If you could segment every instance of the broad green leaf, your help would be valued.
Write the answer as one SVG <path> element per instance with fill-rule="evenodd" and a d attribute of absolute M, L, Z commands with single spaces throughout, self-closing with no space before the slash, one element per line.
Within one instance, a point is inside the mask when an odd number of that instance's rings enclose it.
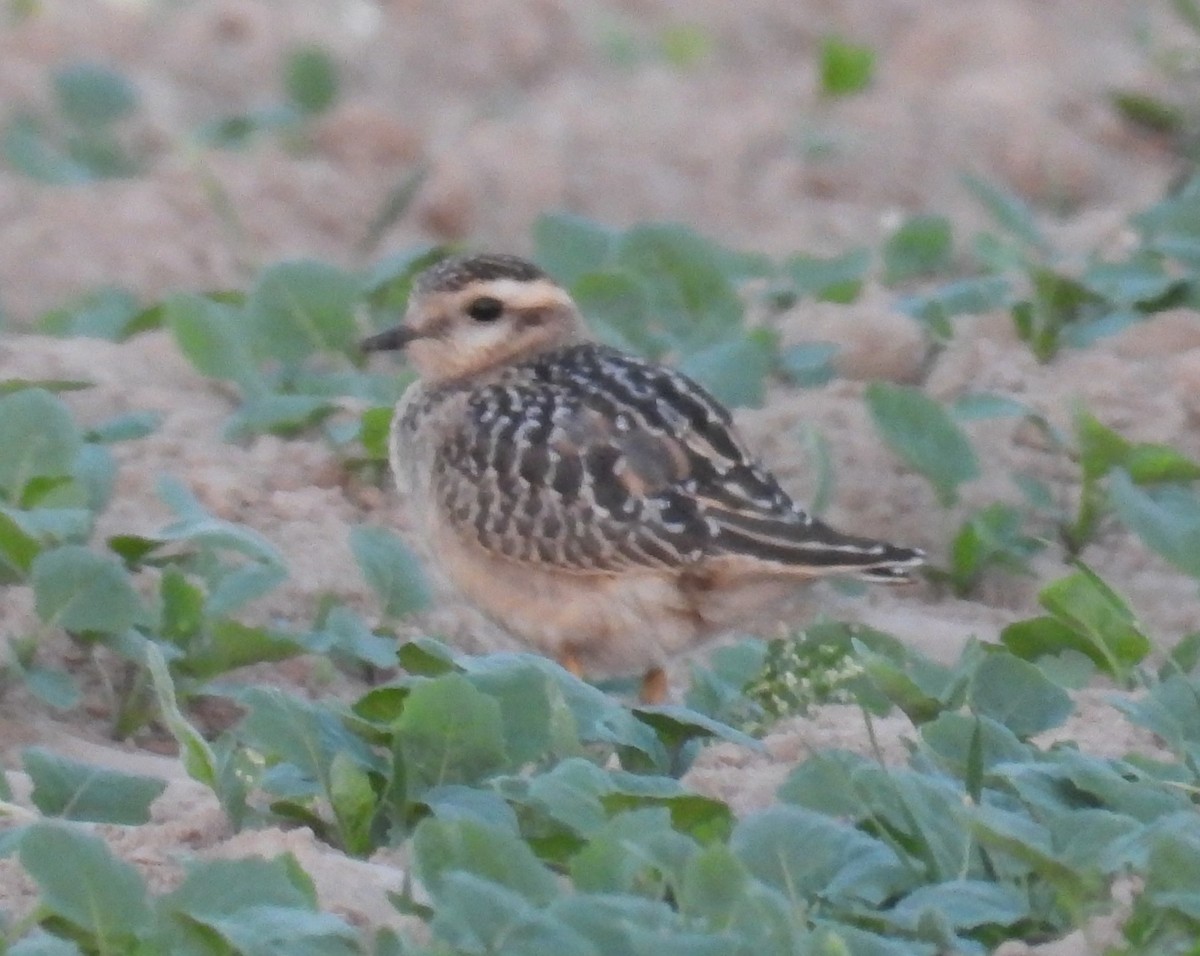
<path fill-rule="evenodd" d="M 943 713 L 960 705 L 966 689 L 966 676 L 922 656 L 907 654 L 898 655 L 876 651 L 855 637 L 854 648 L 869 680 L 891 703 L 902 710 L 909 719 L 918 724 L 931 720 Z"/>
<path fill-rule="evenodd" d="M 1195 923 L 1200 922 L 1200 834 L 1194 827 L 1189 831 L 1179 831 L 1160 835 L 1153 843 L 1149 857 L 1144 891 L 1148 900 L 1163 909 L 1177 912 Z"/>
<path fill-rule="evenodd" d="M 619 265 L 645 279 L 651 312 L 670 336 L 686 352 L 725 338 L 740 327 L 743 309 L 741 301 L 726 270 L 726 253 L 687 227 L 667 224 L 646 224 L 634 227 L 619 238 L 615 255 Z"/>
<path fill-rule="evenodd" d="M 264 270 L 247 299 L 245 317 L 251 326 L 257 356 L 297 364 L 315 353 L 334 351 L 357 358 L 358 329 L 355 315 L 360 289 L 359 281 L 353 276 L 330 265 L 314 261 L 295 261 L 277 264 Z"/>
<path fill-rule="evenodd" d="M 930 329 L 936 338 L 947 342 L 952 336 L 951 318 L 965 314 L 982 314 L 1007 306 L 1011 296 L 1011 283 L 1007 277 L 990 275 L 954 281 L 940 286 L 929 292 L 905 298 L 899 304 L 900 310 L 921 322 Z"/>
<path fill-rule="evenodd" d="M 594 221 L 569 213 L 548 213 L 540 216 L 534 223 L 533 234 L 536 261 L 559 282 L 573 288 L 584 275 L 603 268 L 608 263 L 616 242 L 616 236 L 611 230 Z"/>
<path fill-rule="evenodd" d="M 506 830 L 469 820 L 446 821 L 428 818 L 417 826 L 412 841 L 416 872 L 423 886 L 437 899 L 444 890 L 447 877 L 456 872 L 468 873 L 506 888 L 530 903 L 545 904 L 559 893 L 554 875 L 534 855 L 528 844 Z"/>
<path fill-rule="evenodd" d="M 333 758 L 329 770 L 329 800 L 337 823 L 342 845 L 347 852 L 354 855 L 365 855 L 373 849 L 371 831 L 375 816 L 378 798 L 366 769 L 349 754 L 337 753 Z"/>
<path fill-rule="evenodd" d="M 248 626 L 228 619 L 210 622 L 202 637 L 187 641 L 185 655 L 177 664 L 177 672 L 204 680 L 250 664 L 285 660 L 304 652 L 306 648 L 296 635 L 287 631 Z"/>
<path fill-rule="evenodd" d="M 1047 585 L 1039 594 L 1039 602 L 1057 619 L 1086 639 L 1087 645 L 1078 648 L 1120 681 L 1127 680 L 1133 666 L 1142 661 L 1152 648 L 1151 642 L 1141 630 L 1126 604 L 1108 585 L 1086 566 L 1079 564 L 1079 572 Z"/>
<path fill-rule="evenodd" d="M 205 923 L 215 917 L 222 917 L 246 908 L 272 906 L 302 911 L 314 909 L 315 899 L 306 881 L 298 878 L 296 863 L 289 857 L 279 856 L 269 860 L 254 857 L 234 860 L 215 859 L 189 862 L 183 884 L 162 898 L 163 911 Z"/>
<path fill-rule="evenodd" d="M 37 611 L 42 620 L 69 631 L 96 631 L 114 635 L 120 634 L 132 626 L 144 613 L 141 603 L 124 568 L 116 560 L 97 554 L 82 546 L 68 545 L 40 553 L 33 563 L 31 573 Z"/>
<path fill-rule="evenodd" d="M 36 478 L 54 478 L 70 476 L 81 445 L 80 433 L 63 402 L 43 389 L 22 390 L 0 398 L 0 446 L 6 450 L 0 458 L 0 492 L 10 503 L 18 504 L 29 482 Z"/>
<path fill-rule="evenodd" d="M 643 281 L 629 271 L 592 271 L 581 274 L 571 285 L 572 295 L 598 336 L 608 344 L 655 358 L 660 358 L 666 349 L 666 342 L 656 325 L 650 309 Z"/>
<path fill-rule="evenodd" d="M 570 859 L 570 875 L 578 890 L 594 893 L 628 893 L 640 890 L 648 895 L 658 895 L 664 888 L 680 885 L 686 861 L 698 850 L 697 842 L 672 829 L 670 818 L 665 808 L 648 807 L 628 811 L 615 816 L 589 838 L 586 846 Z"/>
<path fill-rule="evenodd" d="M 142 309 L 136 297 L 125 288 L 106 286 L 88 293 L 68 305 L 45 314 L 38 321 L 39 329 L 48 334 L 62 336 L 82 336 L 118 342 L 128 337 L 142 315 Z"/>
<path fill-rule="evenodd" d="M 73 159 L 60 148 L 49 140 L 44 123 L 38 118 L 25 113 L 17 115 L 4 126 L 0 148 L 7 163 L 21 173 L 38 181 L 60 185 L 68 185 L 88 182 L 95 178 L 92 173 L 84 164 Z"/>
<path fill-rule="evenodd" d="M 868 46 L 853 43 L 836 36 L 826 36 L 821 43 L 819 59 L 820 91 L 823 95 L 838 96 L 860 92 L 871 83 L 875 62 L 875 52 Z"/>
<path fill-rule="evenodd" d="M 1122 697 L 1113 699 L 1113 704 L 1133 722 L 1149 730 L 1162 739 L 1163 743 L 1181 759 L 1196 764 L 1200 759 L 1200 680 L 1172 674 L 1155 685 L 1140 699 Z"/>
<path fill-rule="evenodd" d="M 395 729 L 395 738 L 398 755 L 403 760 L 409 799 L 416 799 L 429 787 L 455 783 L 475 783 L 506 767 L 509 761 L 505 748 L 501 708 L 495 699 L 479 691 L 462 675 L 449 674 L 417 683 L 409 694 Z"/>
<path fill-rule="evenodd" d="M 79 763 L 39 747 L 33 747 L 23 751 L 22 762 L 33 783 L 32 801 L 42 814 L 72 820 L 129 825 L 139 825 L 148 822 L 150 805 L 165 789 L 166 781 L 156 778 L 123 773 L 101 767 Z"/>
<path fill-rule="evenodd" d="M 5 952 L 10 956 L 83 956 L 83 953 L 76 944 L 66 939 L 41 932 L 34 932 L 11 945 Z"/>
<path fill-rule="evenodd" d="M 719 342 L 692 353 L 679 363 L 680 370 L 695 379 L 720 401 L 729 406 L 743 406 L 760 407 L 764 401 L 766 378 L 775 363 L 776 337 L 769 329 L 755 329 L 740 338 Z"/>
<path fill-rule="evenodd" d="M 890 285 L 931 275 L 948 270 L 953 252 L 953 239 L 950 223 L 945 217 L 933 215 L 919 215 L 908 218 L 887 240 L 882 251 L 885 283 Z"/>
<path fill-rule="evenodd" d="M 335 412 L 338 406 L 336 402 L 322 395 L 271 393 L 254 394 L 231 416 L 224 430 L 224 437 L 231 441 L 240 441 L 262 432 L 286 436 L 296 436 L 319 424 Z"/>
<path fill-rule="evenodd" d="M 1151 489 L 1139 488 L 1124 469 L 1115 469 L 1109 478 L 1109 492 L 1115 511 L 1149 548 L 1191 576 L 1200 578 L 1200 496 L 1184 485 L 1170 484 Z"/>
<path fill-rule="evenodd" d="M 34 665 L 23 668 L 23 676 L 27 689 L 44 703 L 55 709 L 65 711 L 70 710 L 77 706 L 81 697 L 81 692 L 74 678 L 65 671 Z"/>
<path fill-rule="evenodd" d="M 467 872 L 455 872 L 443 876 L 437 911 L 431 925 L 434 936 L 454 948 L 454 952 L 494 954 L 498 956 L 522 956 L 545 953 L 557 956 L 603 956 L 600 952 L 577 933 L 548 914 L 533 907 L 521 895 L 502 885 Z"/>
<path fill-rule="evenodd" d="M 250 711 L 235 730 L 237 737 L 264 755 L 293 765 L 309 785 L 327 787 L 329 770 L 335 756 L 342 753 L 370 769 L 381 770 L 384 762 L 362 739 L 347 729 L 339 715 L 334 711 L 275 689 L 252 688 L 240 695 L 240 700 Z"/>
<path fill-rule="evenodd" d="M 362 413 L 359 432 L 359 438 L 367 458 L 373 461 L 387 462 L 389 436 L 394 413 L 394 407 L 389 405 L 368 409 Z"/>
<path fill-rule="evenodd" d="M 871 256 L 867 249 L 861 248 L 831 258 L 797 255 L 783 263 L 782 270 L 794 286 L 796 294 L 802 298 L 810 297 L 817 300 L 845 304 L 851 303 L 857 299 L 870 266 Z"/>
<path fill-rule="evenodd" d="M 702 848 L 686 862 L 678 902 L 681 914 L 703 922 L 710 931 L 719 932 L 728 929 L 735 916 L 735 911 L 742 905 L 749 879 L 748 871 L 726 845 L 715 844 Z"/>
<path fill-rule="evenodd" d="M 1013 866 L 1026 869 L 1042 878 L 1061 891 L 1083 897 L 1098 890 L 1101 884 L 1097 874 L 1076 871 L 1061 860 L 1053 845 L 1050 831 L 1025 813 L 989 805 L 978 805 L 967 808 L 971 816 L 970 831 L 981 844 L 1000 861 L 1007 857 Z"/>
<path fill-rule="evenodd" d="M 291 956 L 356 956 L 362 952 L 358 944 L 358 934 L 347 922 L 330 913 L 315 912 L 287 907 L 255 906 L 245 907 L 234 913 L 212 916 L 204 923 L 237 953 L 287 954 Z"/>
<path fill-rule="evenodd" d="M 364 526 L 356 526 L 350 532 L 350 547 L 367 581 L 380 600 L 385 616 L 399 617 L 422 610 L 428 602 L 428 590 L 417 557 L 399 537 L 383 528 Z"/>
<path fill-rule="evenodd" d="M 833 361 L 840 348 L 837 344 L 826 342 L 810 342 L 784 347 L 778 353 L 777 360 L 780 372 L 789 383 L 802 387 L 814 387 L 825 384 L 837 375 Z"/>
<path fill-rule="evenodd" d="M 1149 305 L 1167 296 L 1180 280 L 1168 274 L 1161 257 L 1143 251 L 1123 261 L 1115 262 L 1097 262 L 1090 265 L 1083 275 L 1081 281 L 1090 290 L 1117 305 L 1128 307 Z"/>
<path fill-rule="evenodd" d="M 988 925 L 1011 927 L 1030 917 L 1030 906 L 1027 894 L 1010 884 L 968 879 L 961 879 L 918 887 L 883 915 L 893 924 L 912 931 L 917 930 L 923 919 L 929 914 L 944 920 L 955 930 L 971 930 Z"/>
<path fill-rule="evenodd" d="M 288 52 L 284 65 L 284 87 L 289 100 L 304 113 L 315 114 L 325 111 L 334 103 L 338 94 L 338 73 L 337 66 L 330 55 L 320 47 L 306 46 Z"/>
<path fill-rule="evenodd" d="M 143 411 L 117 415 L 88 428 L 84 435 L 88 442 L 107 444 L 139 439 L 148 436 L 157 430 L 163 419 L 159 412 Z"/>
<path fill-rule="evenodd" d="M 75 63 L 62 68 L 55 72 L 53 79 L 58 105 L 64 116 L 78 126 L 90 129 L 106 126 L 132 113 L 137 104 L 136 91 L 126 78 L 109 67 L 90 63 Z"/>
<path fill-rule="evenodd" d="M 177 294 L 164 302 L 164 324 L 170 331 L 181 352 L 202 375 L 236 382 L 246 396 L 265 393 L 267 387 L 250 346 L 244 309 L 207 297 L 190 294 Z"/>
<path fill-rule="evenodd" d="M 284 567 L 285 563 L 281 554 L 269 540 L 251 528 L 218 518 L 207 512 L 187 487 L 172 477 L 164 475 L 158 479 L 157 488 L 159 496 L 179 518 L 155 534 L 156 539 L 163 542 L 184 542 L 199 545 L 230 549 L 262 563 Z"/>
<path fill-rule="evenodd" d="M 544 671 L 534 666 L 525 658 L 514 656 L 496 661 L 496 666 L 474 671 L 468 675 L 469 683 L 497 703 L 500 709 L 505 751 L 513 765 L 524 765 L 544 757 L 554 744 L 554 722 L 549 691 L 549 680 Z"/>
<path fill-rule="evenodd" d="M 34 823 L 21 837 L 20 856 L 22 866 L 38 885 L 41 906 L 48 912 L 92 937 L 97 951 L 103 953 L 134 952 L 134 940 L 150 926 L 151 918 L 144 882 L 132 865 L 116 858 L 100 838 L 59 823 Z"/>
<path fill-rule="evenodd" d="M 889 846 L 844 823 L 798 807 L 781 805 L 747 816 L 738 823 L 730 840 L 729 847 L 753 876 L 786 895 L 794 906 L 807 907 L 820 900 L 838 903 L 876 905 L 912 883 L 912 875 Z"/>
<path fill-rule="evenodd" d="M 40 545 L 34 537 L 26 533 L 14 519 L 4 512 L 0 512 L 0 567 L 4 568 L 6 581 L 12 581 L 25 577 L 31 570 L 33 562 L 40 550 Z"/>
<path fill-rule="evenodd" d="M 958 486 L 979 476 L 979 468 L 975 453 L 968 439 L 940 404 L 914 388 L 875 381 L 866 389 L 866 398 L 877 428 L 889 447 L 909 465 L 929 480 L 943 506 L 950 507 L 958 500 Z"/>
<path fill-rule="evenodd" d="M 985 656 L 972 677 L 968 698 L 969 704 L 976 713 L 994 719 L 1022 739 L 1061 725 L 1073 711 L 1073 703 L 1066 691 L 1046 678 L 1036 666 L 1008 653 L 995 653 Z"/>

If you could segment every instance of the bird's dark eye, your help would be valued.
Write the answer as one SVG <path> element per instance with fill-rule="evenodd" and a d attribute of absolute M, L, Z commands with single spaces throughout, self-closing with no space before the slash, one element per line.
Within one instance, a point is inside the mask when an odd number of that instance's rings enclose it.
<path fill-rule="evenodd" d="M 497 320 L 502 314 L 504 310 L 504 305 L 498 298 L 483 296 L 473 300 L 467 307 L 467 313 L 475 320 L 481 322 L 491 322 Z"/>

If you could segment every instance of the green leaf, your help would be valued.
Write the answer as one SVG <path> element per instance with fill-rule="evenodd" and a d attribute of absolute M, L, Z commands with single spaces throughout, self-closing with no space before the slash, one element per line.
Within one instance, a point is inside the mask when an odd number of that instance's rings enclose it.
<path fill-rule="evenodd" d="M 979 469 L 975 453 L 966 436 L 941 405 L 914 388 L 875 381 L 866 389 L 866 399 L 876 426 L 888 446 L 909 465 L 929 480 L 943 506 L 948 508 L 957 502 L 959 484 L 978 477 Z"/>
<path fill-rule="evenodd" d="M 266 385 L 250 347 L 244 312 L 241 308 L 198 295 L 180 294 L 170 297 L 164 304 L 164 324 L 171 332 L 179 349 L 197 370 L 206 376 L 234 381 L 248 396 L 266 391 Z"/>
<path fill-rule="evenodd" d="M 643 354 L 658 359 L 666 349 L 666 341 L 654 322 L 643 281 L 629 271 L 584 272 L 571 285 L 572 296 L 600 338 L 608 344 Z"/>
<path fill-rule="evenodd" d="M 66 939 L 38 931 L 22 938 L 6 950 L 7 956 L 83 956 L 82 950 L 74 943 Z"/>
<path fill-rule="evenodd" d="M 616 237 L 612 230 L 586 218 L 568 213 L 548 213 L 540 216 L 533 225 L 534 259 L 559 282 L 574 289 L 575 284 L 586 274 L 604 268 L 614 249 Z"/>
<path fill-rule="evenodd" d="M 342 844 L 347 852 L 356 855 L 365 855 L 373 849 L 371 835 L 378 799 L 367 771 L 347 753 L 337 753 L 333 758 L 329 771 L 329 799 L 337 822 Z"/>
<path fill-rule="evenodd" d="M 950 223 L 945 217 L 932 215 L 921 215 L 908 218 L 887 240 L 882 251 L 884 267 L 884 282 L 889 285 L 935 274 L 946 270 L 950 265 L 953 249 L 953 240 Z"/>
<path fill-rule="evenodd" d="M 316 353 L 337 352 L 358 359 L 358 327 L 354 316 L 360 293 L 360 282 L 353 276 L 333 266 L 315 261 L 292 261 L 278 264 L 264 269 L 246 301 L 246 316 L 254 337 L 256 354 L 264 358 L 274 358 L 286 363 L 298 363 Z"/>
<path fill-rule="evenodd" d="M 545 904 L 558 895 L 558 887 L 554 876 L 534 855 L 528 844 L 506 830 L 465 819 L 450 821 L 427 818 L 418 825 L 412 839 L 412 848 L 417 874 L 422 884 L 436 899 L 444 892 L 446 878 L 454 873 L 468 873 L 506 888 L 530 903 Z"/>
<path fill-rule="evenodd" d="M 217 757 L 209 743 L 192 724 L 187 721 L 179 707 L 173 682 L 165 659 L 159 645 L 149 641 L 146 651 L 147 668 L 150 674 L 159 708 L 160 717 L 178 745 L 181 763 L 191 778 L 215 790 L 219 780 L 219 770 Z"/>
<path fill-rule="evenodd" d="M 839 256 L 828 258 L 799 255 L 793 256 L 784 263 L 782 269 L 791 282 L 797 295 L 840 304 L 850 304 L 858 298 L 871 262 L 871 255 L 868 249 L 858 248 Z"/>
<path fill-rule="evenodd" d="M 144 882 L 132 865 L 115 858 L 100 838 L 58 823 L 35 823 L 30 826 L 21 838 L 20 855 L 22 866 L 38 885 L 41 905 L 45 911 L 80 929 L 92 938 L 97 951 L 103 953 L 134 952 L 134 940 L 149 927 L 151 919 Z"/>
<path fill-rule="evenodd" d="M 1093 659 L 1095 663 L 1120 681 L 1127 681 L 1134 666 L 1142 661 L 1152 648 L 1151 642 L 1141 630 L 1125 602 L 1101 579 L 1085 565 L 1079 564 L 1077 573 L 1049 584 L 1039 594 L 1039 602 L 1058 620 L 1086 639 L 1086 644 L 1078 649 Z"/>
<path fill-rule="evenodd" d="M 1109 494 L 1117 514 L 1139 537 L 1145 545 L 1189 575 L 1200 578 L 1200 497 L 1192 489 L 1174 483 L 1151 489 L 1138 488 L 1125 469 L 1115 469 L 1109 477 Z"/>
<path fill-rule="evenodd" d="M 156 432 L 164 417 L 159 412 L 142 411 L 117 415 L 88 428 L 84 435 L 86 440 L 93 443 L 108 444 L 139 439 Z"/>
<path fill-rule="evenodd" d="M 39 554 L 33 563 L 31 575 L 38 615 L 43 621 L 73 632 L 96 631 L 114 635 L 120 634 L 132 626 L 145 612 L 124 568 L 116 560 L 96 554 L 82 546 L 68 545 Z"/>
<path fill-rule="evenodd" d="M 295 436 L 320 423 L 337 410 L 337 403 L 322 395 L 262 393 L 252 397 L 244 403 L 230 419 L 225 428 L 225 437 L 231 441 L 243 440 L 259 433 L 266 432 L 287 437 Z"/>
<path fill-rule="evenodd" d="M 877 905 L 899 890 L 907 888 L 912 878 L 892 849 L 885 844 L 848 825 L 816 813 L 791 806 L 776 806 L 744 818 L 734 830 L 729 846 L 753 876 L 786 895 L 794 906 L 806 907 L 819 899 L 836 902 Z"/>
<path fill-rule="evenodd" d="M 422 610 L 428 602 L 428 590 L 417 558 L 398 536 L 382 528 L 363 526 L 356 526 L 350 532 L 350 546 L 367 581 L 382 603 L 384 614 L 390 617 L 399 617 Z"/>
<path fill-rule="evenodd" d="M 56 478 L 70 475 L 81 446 L 79 431 L 62 401 L 44 390 L 35 388 L 22 390 L 0 398 L 0 447 L 7 449 L 0 457 L 0 493 L 11 503 L 18 504 L 28 483 L 36 478 Z"/>
<path fill-rule="evenodd" d="M 789 383 L 801 387 L 815 387 L 828 383 L 837 375 L 833 360 L 839 350 L 838 344 L 827 342 L 808 342 L 785 347 L 779 351 L 778 358 L 779 371 Z"/>
<path fill-rule="evenodd" d="M 1036 666 L 1008 653 L 994 653 L 986 655 L 973 674 L 967 700 L 976 713 L 992 718 L 1012 731 L 1018 738 L 1023 739 L 1061 725 L 1073 711 L 1073 703 L 1066 691 L 1046 678 Z"/>
<path fill-rule="evenodd" d="M 315 45 L 291 50 L 287 55 L 284 66 L 284 85 L 287 97 L 302 112 L 314 115 L 327 110 L 336 100 L 338 92 L 338 73 L 336 64 L 326 51 Z"/>
<path fill-rule="evenodd" d="M 95 177 L 88 168 L 65 154 L 60 148 L 49 141 L 42 122 L 37 118 L 26 114 L 16 116 L 5 125 L 1 142 L 4 158 L 14 169 L 38 181 L 59 185 L 68 185 L 89 182 Z"/>
<path fill-rule="evenodd" d="M 1150 132 L 1158 134 L 1178 135 L 1184 130 L 1187 120 L 1185 112 L 1178 106 L 1158 97 L 1133 90 L 1117 90 L 1110 93 L 1110 99 L 1119 114 L 1126 120 Z"/>
<path fill-rule="evenodd" d="M 412 688 L 395 729 L 396 746 L 404 764 L 409 800 L 416 799 L 428 788 L 445 784 L 477 782 L 508 765 L 509 759 L 505 749 L 501 707 L 496 700 L 478 690 L 461 674 L 448 674 L 419 682 Z"/>
<path fill-rule="evenodd" d="M 47 334 L 62 336 L 82 336 L 118 342 L 128 337 L 143 311 L 136 297 L 128 290 L 112 286 L 106 286 L 88 293 L 68 305 L 45 314 L 38 321 L 39 328 Z"/>
<path fill-rule="evenodd" d="M 295 633 L 260 627 L 252 627 L 230 620 L 218 620 L 210 622 L 202 639 L 187 642 L 185 657 L 176 664 L 177 672 L 205 680 L 250 664 L 285 660 L 304 652 L 306 648 Z"/>
<path fill-rule="evenodd" d="M 86 129 L 96 129 L 110 124 L 132 113 L 137 104 L 136 92 L 125 77 L 109 68 L 95 64 L 77 63 L 56 71 L 53 77 L 55 92 L 59 107 L 65 117 L 75 124 Z"/>
<path fill-rule="evenodd" d="M 32 799 L 34 804 L 44 815 L 61 817 L 65 819 L 138 826 L 149 821 L 150 804 L 165 790 L 166 782 L 160 779 L 123 773 L 105 768 L 79 763 L 34 746 L 23 751 L 22 762 L 33 783 Z"/>
<path fill-rule="evenodd" d="M 15 520 L 4 512 L 0 512 L 0 566 L 10 573 L 6 576 L 10 580 L 22 579 L 29 574 L 33 563 L 40 550 L 40 546 L 36 538 L 26 533 Z"/>
<path fill-rule="evenodd" d="M 994 184 L 973 175 L 965 175 L 962 180 L 965 186 L 983 206 L 1001 228 L 1025 244 L 1036 249 L 1044 249 L 1048 246 L 1037 224 L 1036 217 L 1031 207 L 1020 197 Z"/>
<path fill-rule="evenodd" d="M 370 769 L 381 770 L 384 762 L 367 743 L 348 729 L 338 714 L 318 704 L 305 701 L 276 689 L 252 688 L 240 695 L 240 700 L 250 711 L 235 730 L 238 738 L 264 755 L 292 764 L 308 782 L 323 788 L 327 785 L 329 770 L 335 756 L 341 753 Z"/>
<path fill-rule="evenodd" d="M 394 416 L 394 406 L 388 405 L 368 409 L 362 413 L 359 434 L 359 438 L 367 458 L 373 461 L 388 462 L 388 444 L 392 420 Z"/>
<path fill-rule="evenodd" d="M 619 239 L 615 255 L 618 264 L 645 279 L 650 309 L 671 339 L 685 351 L 691 351 L 729 336 L 731 331 L 739 329 L 743 310 L 741 301 L 727 271 L 727 253 L 687 227 L 667 224 L 646 224 L 633 227 Z"/>
<path fill-rule="evenodd" d="M 743 406 L 760 407 L 764 400 L 766 378 L 775 362 L 776 340 L 774 333 L 765 329 L 754 329 L 742 338 L 716 343 L 689 355 L 679 363 L 679 370 L 695 379 L 720 401 L 729 406 Z"/>
<path fill-rule="evenodd" d="M 871 83 L 875 62 L 875 53 L 870 47 L 849 42 L 837 36 L 827 36 L 821 41 L 819 67 L 821 93 L 830 96 L 848 95 L 862 91 Z"/>
<path fill-rule="evenodd" d="M 961 879 L 918 887 L 885 914 L 890 922 L 910 931 L 916 931 L 924 920 L 930 915 L 945 922 L 956 931 L 970 931 L 985 926 L 1013 927 L 1030 917 L 1030 905 L 1026 894 L 1012 885 L 971 879 Z"/>

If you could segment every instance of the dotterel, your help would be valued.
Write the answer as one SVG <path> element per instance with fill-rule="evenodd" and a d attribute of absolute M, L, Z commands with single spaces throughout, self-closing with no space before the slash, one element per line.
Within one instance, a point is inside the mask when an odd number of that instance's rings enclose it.
<path fill-rule="evenodd" d="M 921 551 L 841 533 L 805 513 L 750 454 L 725 408 L 694 381 L 667 367 L 594 342 L 569 294 L 532 263 L 506 254 L 447 258 L 415 279 L 404 324 L 363 341 L 364 351 L 404 349 L 419 377 L 398 402 L 390 434 L 390 462 L 399 488 L 442 571 L 466 598 L 520 640 L 577 673 L 644 674 L 643 697 L 660 699 L 666 690 L 662 667 L 668 659 L 723 631 L 764 621 L 807 579 L 844 572 L 872 581 L 901 582 L 924 561 Z"/>

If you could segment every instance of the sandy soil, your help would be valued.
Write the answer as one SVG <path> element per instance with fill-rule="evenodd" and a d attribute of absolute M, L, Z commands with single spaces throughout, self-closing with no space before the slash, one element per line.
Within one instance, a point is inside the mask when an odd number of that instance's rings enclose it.
<path fill-rule="evenodd" d="M 347 527 L 363 522 L 402 526 L 405 518 L 388 493 L 339 481 L 337 460 L 322 442 L 264 437 L 236 446 L 220 438 L 231 400 L 187 365 L 164 334 L 148 333 L 123 344 L 45 338 L 22 332 L 42 312 L 105 283 L 127 287 L 149 302 L 170 291 L 244 286 L 260 264 L 305 255 L 351 266 L 421 241 L 465 238 L 480 246 L 528 251 L 530 222 L 543 210 L 566 209 L 618 225 L 647 220 L 680 220 L 740 247 L 776 254 L 838 252 L 854 244 L 875 245 L 905 212 L 948 214 L 963 245 L 986 220 L 959 181 L 969 171 L 1005 184 L 1036 206 L 1057 246 L 1073 254 L 1122 244 L 1126 216 L 1161 195 L 1176 169 L 1168 151 L 1125 128 L 1106 104 L 1110 88 L 1153 83 L 1134 26 L 1154 19 L 1136 0 L 751 0 L 497 1 L 345 0 L 206 0 L 164 5 L 59 0 L 32 19 L 0 28 L 0 113 L 47 102 L 49 68 L 80 59 L 113 63 L 137 85 L 143 109 L 122 133 L 147 164 L 139 177 L 76 188 L 41 186 L 0 164 L 0 378 L 84 378 L 96 386 L 66 398 L 85 425 L 131 409 L 161 412 L 163 426 L 149 438 L 120 445 L 118 491 L 99 533 L 152 531 L 168 518 L 153 489 L 161 472 L 183 478 L 212 512 L 257 527 L 286 553 L 292 577 L 252 612 L 264 618 L 310 619 L 317 596 L 330 592 L 368 612 L 373 604 L 348 552 Z M 815 426 L 832 442 L 837 487 L 828 518 L 863 531 L 923 546 L 939 558 L 963 509 L 1017 497 L 1008 475 L 1027 470 L 1069 495 L 1069 474 L 1027 429 L 1005 420 L 972 427 L 986 476 L 967 487 L 961 509 L 949 513 L 881 447 L 860 399 L 865 379 L 916 380 L 922 373 L 920 336 L 887 291 L 874 287 L 853 307 L 805 306 L 783 320 L 784 340 L 823 339 L 841 343 L 840 379 L 819 391 L 774 390 L 765 408 L 738 414 L 747 434 L 801 500 L 813 487 L 800 428 Z M 1015 396 L 1066 427 L 1076 400 L 1131 438 L 1169 442 L 1200 457 L 1200 321 L 1180 311 L 1046 366 L 1037 365 L 1000 315 L 970 319 L 927 374 L 929 391 L 944 401 L 982 387 Z M 170 885 L 186 856 L 294 852 L 314 876 L 325 904 L 365 925 L 400 922 L 383 895 L 402 878 L 401 860 L 350 861 L 326 851 L 305 831 L 232 834 L 211 798 L 170 758 L 104 739 L 104 715 L 93 708 L 57 717 L 11 686 L 0 701 L 0 755 L 10 768 L 29 744 L 171 780 L 149 828 L 98 828 L 159 887 Z M 884 627 L 935 657 L 953 658 L 967 637 L 992 638 L 1005 623 L 1034 612 L 1038 585 L 1066 570 L 1049 554 L 1036 560 L 1036 578 L 994 577 L 969 601 L 926 590 L 823 597 L 819 609 Z M 214 118 L 278 101 L 279 57 L 297 42 L 319 41 L 345 64 L 343 97 L 312 129 L 309 149 L 289 152 L 269 136 L 240 152 L 195 148 L 192 133 Z M 765 757 L 714 747 L 691 774 L 692 783 L 744 810 L 768 803 L 778 782 L 803 755 L 826 746 L 867 747 L 858 715 L 831 708 L 773 730 Z M 1200 624 L 1194 584 L 1115 531 L 1086 555 L 1123 592 L 1163 648 Z M 831 103 L 815 95 L 815 47 L 832 31 L 872 45 L 881 54 L 876 84 L 862 95 Z M 1100 694 L 1083 693 L 1073 733 L 1083 746 L 1118 753 L 1153 745 L 1126 727 Z M 365 258 L 358 244 L 390 190 L 421 166 L 430 171 L 412 209 Z M 655 51 L 664 29 L 698 24 L 713 46 L 692 66 L 674 67 Z M 469 611 L 446 603 L 432 622 L 469 648 L 496 640 Z M 33 621 L 29 594 L 11 587 L 0 602 L 0 639 L 27 632 Z M 0 860 L 0 900 L 18 911 L 31 890 L 11 863 Z M 907 726 L 897 718 L 876 729 L 898 760 Z M 290 663 L 271 677 L 313 690 L 311 669 Z M 237 212 L 233 223 L 218 212 L 213 183 Z M 1060 944 L 1059 954 L 1087 952 L 1086 941 Z"/>

